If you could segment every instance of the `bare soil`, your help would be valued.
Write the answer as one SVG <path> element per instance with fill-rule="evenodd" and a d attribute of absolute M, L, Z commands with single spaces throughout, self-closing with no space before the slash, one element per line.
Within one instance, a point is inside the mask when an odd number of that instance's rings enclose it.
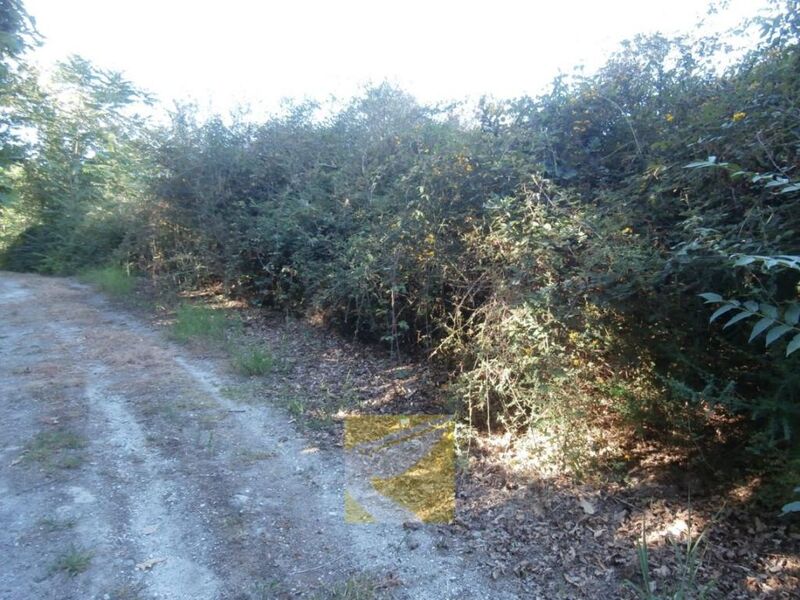
<path fill-rule="evenodd" d="M 486 577 L 442 529 L 434 526 L 352 525 L 343 521 L 341 452 L 319 447 L 297 432 L 287 415 L 254 395 L 264 391 L 233 375 L 215 355 L 203 357 L 170 343 L 164 335 L 118 310 L 89 288 L 71 280 L 4 273 L 0 275 L 0 579 L 0 599 L 162 598 L 171 599 L 357 597 L 352 590 L 373 588 L 379 597 L 416 598 L 516 598 L 508 583 Z"/>

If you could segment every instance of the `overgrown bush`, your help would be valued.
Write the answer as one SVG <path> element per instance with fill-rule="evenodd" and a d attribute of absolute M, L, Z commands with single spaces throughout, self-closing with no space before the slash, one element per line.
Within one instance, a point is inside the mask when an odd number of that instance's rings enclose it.
<path fill-rule="evenodd" d="M 550 432 L 567 447 L 592 446 L 592 431 L 614 424 L 630 430 L 634 437 L 677 441 L 690 446 L 719 437 L 718 425 L 709 421 L 715 410 L 751 418 L 751 448 L 785 453 L 797 447 L 795 420 L 783 418 L 785 436 L 774 435 L 776 413 L 797 415 L 797 354 L 779 357 L 749 345 L 743 331 L 709 332 L 699 293 L 713 291 L 729 299 L 754 292 L 781 302 L 798 299 L 797 276 L 778 275 L 768 281 L 752 268 L 743 279 L 730 270 L 730 255 L 797 255 L 800 251 L 797 169 L 800 165 L 800 94 L 797 2 L 773 3 L 773 16 L 747 25 L 761 28 L 761 42 L 719 67 L 732 38 L 638 37 L 624 44 L 595 75 L 560 76 L 547 94 L 504 101 L 483 99 L 470 116 L 465 106 L 424 106 L 391 85 L 378 85 L 321 119 L 314 103 L 298 104 L 261 124 L 241 118 L 200 120 L 192 106 L 177 106 L 168 125 L 151 129 L 129 114 L 141 94 L 121 79 L 75 58 L 63 66 L 54 90 L 29 86 L 27 114 L 39 133 L 25 163 L 3 171 L 13 183 L 14 199 L 2 207 L 3 262 L 7 267 L 61 273 L 114 260 L 130 262 L 159 281 L 184 288 L 216 283 L 254 303 L 296 311 L 315 311 L 348 334 L 385 345 L 393 353 L 426 352 L 452 371 L 451 389 L 476 425 Z M 198 323 L 210 316 L 185 307 L 177 322 Z M 70 89 L 75 102 L 58 104 L 58 89 Z"/>

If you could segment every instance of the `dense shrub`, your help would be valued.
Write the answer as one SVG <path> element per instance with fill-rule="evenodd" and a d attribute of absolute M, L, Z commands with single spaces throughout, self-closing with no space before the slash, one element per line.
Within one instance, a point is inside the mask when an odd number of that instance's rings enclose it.
<path fill-rule="evenodd" d="M 75 59 L 64 66 L 54 91 L 30 90 L 39 135 L 23 167 L 8 171 L 16 181 L 17 203 L 3 207 L 5 265 L 56 273 L 110 260 L 122 261 L 181 287 L 221 281 L 229 291 L 261 305 L 321 313 L 344 332 L 385 345 L 394 353 L 426 351 L 452 371 L 452 388 L 473 420 L 487 426 L 550 431 L 569 446 L 590 438 L 592 425 L 614 420 L 640 437 L 669 438 L 687 443 L 719 435 L 707 418 L 713 407 L 753 417 L 759 450 L 796 448 L 798 405 L 797 357 L 748 345 L 744 330 L 710 331 L 700 292 L 781 302 L 798 298 L 798 278 L 795 272 L 763 272 L 755 265 L 732 269 L 731 254 L 800 254 L 798 190 L 792 188 L 800 163 L 800 93 L 797 2 L 774 6 L 774 18 L 749 23 L 762 28 L 761 42 L 720 71 L 726 40 L 641 36 L 627 43 L 593 76 L 559 76 L 548 94 L 505 101 L 484 99 L 469 116 L 466 106 L 424 106 L 391 85 L 372 87 L 337 110 L 306 102 L 260 124 L 241 118 L 200 120 L 192 106 L 178 106 L 165 127 L 148 129 L 129 112 L 140 94 L 119 78 Z M 70 89 L 78 100 L 66 107 L 56 103 L 57 89 Z"/>

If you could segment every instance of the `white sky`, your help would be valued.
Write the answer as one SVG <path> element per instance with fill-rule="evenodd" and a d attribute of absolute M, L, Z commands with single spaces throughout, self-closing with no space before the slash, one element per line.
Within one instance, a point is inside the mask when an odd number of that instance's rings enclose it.
<path fill-rule="evenodd" d="M 45 46 L 37 51 L 37 58 L 44 66 L 75 52 L 103 67 L 122 71 L 135 83 L 156 94 L 163 101 L 192 98 L 208 109 L 226 111 L 237 104 L 249 104 L 258 112 L 276 110 L 281 98 L 352 96 L 364 83 L 387 80 L 397 83 L 423 101 L 475 98 L 486 93 L 500 98 L 538 92 L 560 71 L 570 71 L 578 62 L 595 69 L 618 41 L 637 33 L 657 30 L 668 33 L 691 30 L 704 12 L 704 0 L 488 0 L 481 2 L 442 0 L 214 0 L 27 0 L 26 5 L 45 38 Z M 723 20 L 731 24 L 764 4 L 764 0 L 734 0 Z"/>

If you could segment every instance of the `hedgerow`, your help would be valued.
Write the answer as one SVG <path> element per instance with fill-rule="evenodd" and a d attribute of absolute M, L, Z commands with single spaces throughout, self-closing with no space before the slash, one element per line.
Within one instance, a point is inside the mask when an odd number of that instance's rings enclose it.
<path fill-rule="evenodd" d="M 229 292 L 265 306 L 320 313 L 343 332 L 384 345 L 394 354 L 425 352 L 451 372 L 450 389 L 474 424 L 517 431 L 548 431 L 573 452 L 576 470 L 589 460 L 593 431 L 614 422 L 636 437 L 692 444 L 721 437 L 715 415 L 750 417 L 751 451 L 790 453 L 797 449 L 799 360 L 778 343 L 767 349 L 748 344 L 744 329 L 715 330 L 699 293 L 782 304 L 798 300 L 798 271 L 762 269 L 758 262 L 732 268 L 731 255 L 800 255 L 799 207 L 800 95 L 797 1 L 773 4 L 774 15 L 748 25 L 761 28 L 761 42 L 734 57 L 723 38 L 641 36 L 623 45 L 595 75 L 560 76 L 546 95 L 508 100 L 483 99 L 470 115 L 465 106 L 427 106 L 387 83 L 372 88 L 322 118 L 317 103 L 297 104 L 262 123 L 240 118 L 201 120 L 192 105 L 175 107 L 166 126 L 154 127 L 128 115 L 140 93 L 122 79 L 76 59 L 64 64 L 55 88 L 29 82 L 23 114 L 39 128 L 24 165 L 6 165 L 4 175 L 13 181 L 14 197 L 2 206 L 4 264 L 8 267 L 58 273 L 116 261 L 182 288 L 222 282 Z M 75 104 L 65 108 L 57 101 L 64 88 L 74 91 Z"/>

